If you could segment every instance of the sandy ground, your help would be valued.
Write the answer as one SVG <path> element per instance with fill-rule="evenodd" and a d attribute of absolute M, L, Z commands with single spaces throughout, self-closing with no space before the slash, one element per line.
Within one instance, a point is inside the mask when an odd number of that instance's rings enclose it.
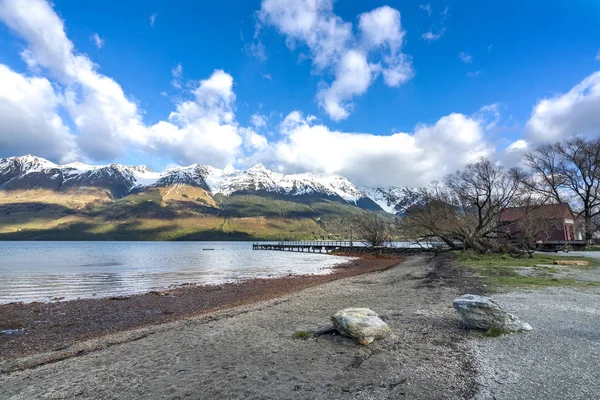
<path fill-rule="evenodd" d="M 455 282 L 457 271 L 444 270 L 444 264 L 413 256 L 393 269 L 330 282 L 273 300 L 236 308 L 231 310 L 145 329 L 135 340 L 109 346 L 103 349 L 34 368 L 0 375 L 0 398 L 5 399 L 96 399 L 177 398 L 334 399 L 459 399 L 471 397 L 476 391 L 475 375 L 466 344 L 468 333 L 462 329 L 450 302 L 457 295 L 473 290 Z M 339 309 L 352 306 L 369 307 L 385 317 L 393 332 L 391 336 L 365 348 L 335 334 L 308 339 L 293 339 L 292 334 L 298 330 L 313 330 L 328 324 L 330 316 Z M 129 332 L 113 335 L 111 343 L 118 343 Z"/>

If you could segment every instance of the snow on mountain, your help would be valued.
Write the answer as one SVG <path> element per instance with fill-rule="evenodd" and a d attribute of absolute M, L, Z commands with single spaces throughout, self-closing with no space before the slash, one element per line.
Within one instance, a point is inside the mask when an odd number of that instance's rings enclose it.
<path fill-rule="evenodd" d="M 163 173 L 146 172 L 143 177 L 147 179 L 156 178 L 153 182 L 148 181 L 146 184 L 140 180 L 138 183 L 140 186 L 159 187 L 165 187 L 173 185 L 185 185 L 201 187 L 201 188 L 208 189 L 204 177 L 206 174 L 205 167 L 195 164 L 185 167 L 176 167 L 165 170 Z"/>
<path fill-rule="evenodd" d="M 417 189 L 413 189 L 404 187 L 390 187 L 388 188 L 362 188 L 363 192 L 376 203 L 386 212 L 398 215 L 405 214 L 407 209 L 421 201 L 421 197 Z"/>
<path fill-rule="evenodd" d="M 0 159 L 0 171 L 10 168 L 24 174 L 25 173 L 39 171 L 46 169 L 50 169 L 57 168 L 57 165 L 45 159 L 31 155 L 24 156 Z"/>
<path fill-rule="evenodd" d="M 21 189 L 39 187 L 55 189 L 92 186 L 109 189 L 114 196 L 120 197 L 132 192 L 154 187 L 169 187 L 175 185 L 187 185 L 202 188 L 214 195 L 218 194 L 230 196 L 236 193 L 255 193 L 266 192 L 284 196 L 323 196 L 337 198 L 363 208 L 376 210 L 380 208 L 389 213 L 401 214 L 419 199 L 414 190 L 394 187 L 386 188 L 359 188 L 346 178 L 338 175 L 315 173 L 285 174 L 272 171 L 261 164 L 242 170 L 237 170 L 231 167 L 221 169 L 194 164 L 189 166 L 169 168 L 163 172 L 155 172 L 146 166 L 129 166 L 113 164 L 107 166 L 91 165 L 79 162 L 62 165 L 58 165 L 39 157 L 29 155 L 25 156 L 0 159 L 0 188 L 11 189 Z"/>
<path fill-rule="evenodd" d="M 358 188 L 347 179 L 338 175 L 316 174 L 312 173 L 296 174 L 287 175 L 271 171 L 260 163 L 248 169 L 244 170 L 227 169 L 221 170 L 209 167 L 205 167 L 207 174 L 204 179 L 213 194 L 221 194 L 228 196 L 237 192 L 250 192 L 263 191 L 283 195 L 290 195 L 294 196 L 319 194 L 329 196 L 338 196 L 347 202 L 354 203 L 366 196 Z"/>

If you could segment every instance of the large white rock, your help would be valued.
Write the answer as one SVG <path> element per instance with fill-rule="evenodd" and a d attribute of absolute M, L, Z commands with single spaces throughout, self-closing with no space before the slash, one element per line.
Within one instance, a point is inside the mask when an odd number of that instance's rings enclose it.
<path fill-rule="evenodd" d="M 334 314 L 331 319 L 334 326 L 342 335 L 355 339 L 359 343 L 363 345 L 367 345 L 371 343 L 376 339 L 381 339 L 390 333 L 390 328 L 375 312 L 367 308 L 347 308 L 339 311 Z"/>
<path fill-rule="evenodd" d="M 470 294 L 466 294 L 453 300 L 453 306 L 461 316 L 462 320 L 468 327 L 473 328 L 486 329 L 495 328 L 507 331 L 528 331 L 533 328 L 527 323 L 521 321 L 515 316 L 505 311 L 494 301 L 487 297 Z"/>

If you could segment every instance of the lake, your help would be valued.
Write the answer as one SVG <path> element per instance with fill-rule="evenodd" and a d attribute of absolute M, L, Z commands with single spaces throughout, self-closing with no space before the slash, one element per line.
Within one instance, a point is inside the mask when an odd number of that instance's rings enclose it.
<path fill-rule="evenodd" d="M 347 262 L 352 258 L 322 254 L 267 251 L 253 251 L 251 242 L 0 242 L 0 304 L 15 302 L 49 301 L 55 298 L 73 299 L 81 298 L 117 296 L 146 292 L 186 283 L 199 284 L 218 284 L 238 281 L 250 278 L 270 278 L 302 274 L 328 274 L 334 266 Z"/>

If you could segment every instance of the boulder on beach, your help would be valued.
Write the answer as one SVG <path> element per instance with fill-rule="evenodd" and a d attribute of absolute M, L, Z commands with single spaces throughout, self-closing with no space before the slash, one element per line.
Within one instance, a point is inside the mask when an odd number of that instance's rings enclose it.
<path fill-rule="evenodd" d="M 355 339 L 359 344 L 368 345 L 377 339 L 381 339 L 390 333 L 390 328 L 375 312 L 367 308 L 347 308 L 338 311 L 331 318 L 333 324 L 340 334 Z"/>
<path fill-rule="evenodd" d="M 487 297 L 470 294 L 466 294 L 453 300 L 453 306 L 460 315 L 465 325 L 470 328 L 485 329 L 498 329 L 509 332 L 528 331 L 532 329 L 529 324 L 519 320 L 517 317 L 505 311 L 494 301 Z"/>

